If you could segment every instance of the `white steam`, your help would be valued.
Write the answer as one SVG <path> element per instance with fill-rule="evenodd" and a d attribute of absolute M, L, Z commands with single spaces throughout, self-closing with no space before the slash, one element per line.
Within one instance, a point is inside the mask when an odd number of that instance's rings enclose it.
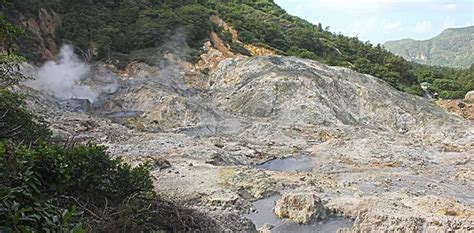
<path fill-rule="evenodd" d="M 73 98 L 82 99 L 87 99 L 92 102 L 95 102 L 98 96 L 98 93 L 91 89 L 89 86 L 81 85 L 80 81 L 86 78 L 91 69 L 89 65 L 81 61 L 76 55 L 71 46 L 66 45 L 61 48 L 58 61 L 48 61 L 36 72 L 35 79 L 27 82 L 26 84 L 35 89 L 46 92 L 62 100 Z"/>

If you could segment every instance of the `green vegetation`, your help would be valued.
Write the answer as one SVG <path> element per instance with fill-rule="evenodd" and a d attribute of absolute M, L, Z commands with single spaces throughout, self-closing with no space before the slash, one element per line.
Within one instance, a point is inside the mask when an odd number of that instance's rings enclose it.
<path fill-rule="evenodd" d="M 471 27 L 447 29 L 437 36 L 427 40 L 417 41 L 419 40 L 406 39 L 386 42 L 384 45 L 387 49 L 396 54 L 404 57 L 405 59 L 422 64 L 437 66 L 446 66 L 458 68 L 469 68 L 474 62 L 474 26 L 469 26 Z"/>
<path fill-rule="evenodd" d="M 432 94 L 436 93 L 442 98 L 447 99 L 460 98 L 464 98 L 467 91 L 474 90 L 474 64 L 468 69 L 457 69 L 445 67 L 436 67 L 424 65 L 414 64 L 414 71 L 417 75 L 419 83 L 428 83 L 428 89 Z"/>
<path fill-rule="evenodd" d="M 197 54 L 203 40 L 207 38 L 211 30 L 211 25 L 209 21 L 210 10 L 197 3 L 192 4 L 178 1 L 97 1 L 93 4 L 83 3 L 76 1 L 67 6 L 64 10 L 64 25 L 59 32 L 63 39 L 72 43 L 78 48 L 85 51 L 91 48 L 94 49 L 98 58 L 110 57 L 113 52 L 128 54 L 136 50 L 166 46 L 171 47 L 178 41 L 173 41 L 173 36 L 178 28 L 184 28 L 183 33 L 179 36 L 184 38 L 190 48 L 186 53 Z M 174 49 L 184 49 L 182 48 L 170 48 Z"/>
<path fill-rule="evenodd" d="M 0 210 L 0 224 L 4 230 L 23 231 L 58 231 L 91 229 L 102 230 L 115 230 L 138 229 L 149 219 L 135 219 L 136 212 L 146 210 L 147 198 L 153 198 L 152 182 L 146 166 L 132 168 L 115 158 L 111 158 L 102 147 L 94 146 L 80 146 L 72 148 L 64 148 L 57 145 L 40 145 L 29 148 L 20 144 L 15 144 L 5 139 L 0 141 Z M 96 225 L 88 225 L 97 221 L 102 222 Z M 101 210 L 107 211 L 105 215 Z"/>
<path fill-rule="evenodd" d="M 471 87 L 468 80 L 456 76 L 464 71 L 454 74 L 443 69 L 424 67 L 420 69 L 406 60 L 389 52 L 382 46 L 360 41 L 357 37 L 350 37 L 330 32 L 328 28 L 320 24 L 314 25 L 306 21 L 288 14 L 271 0 L 182 0 L 178 1 L 164 0 L 78 0 L 14 0 L 15 6 L 20 12 L 37 12 L 39 6 L 47 6 L 64 15 L 64 22 L 59 31 L 60 42 L 71 43 L 88 59 L 125 60 L 142 60 L 152 64 L 158 62 L 163 53 L 169 50 L 177 51 L 186 58 L 193 59 L 198 55 L 203 41 L 207 39 L 211 31 L 216 31 L 229 45 L 232 51 L 249 55 L 248 51 L 238 43 L 232 43 L 230 35 L 209 22 L 209 15 L 217 14 L 238 31 L 239 40 L 273 49 L 281 54 L 316 60 L 326 64 L 346 67 L 381 78 L 397 89 L 418 95 L 424 94 L 418 82 L 425 76 L 424 70 L 429 70 L 441 75 L 438 79 L 448 79 L 460 83 L 462 87 Z M 459 89 L 454 96 L 452 90 L 442 89 L 449 86 L 434 84 L 440 93 L 446 93 L 445 97 L 461 96 L 467 89 Z M 185 35 L 174 36 L 177 31 L 183 31 Z M 187 47 L 178 41 L 184 37 Z"/>

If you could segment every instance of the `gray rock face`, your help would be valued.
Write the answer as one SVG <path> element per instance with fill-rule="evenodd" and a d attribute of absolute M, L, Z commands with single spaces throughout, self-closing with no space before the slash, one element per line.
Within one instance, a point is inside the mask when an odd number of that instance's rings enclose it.
<path fill-rule="evenodd" d="M 358 126 L 376 129 L 394 130 L 404 132 L 417 127 L 435 119 L 447 118 L 447 114 L 425 99 L 397 91 L 379 79 L 368 75 L 360 74 L 348 69 L 337 67 L 329 67 L 314 61 L 298 59 L 291 57 L 256 57 L 252 58 L 227 60 L 221 63 L 215 76 L 215 84 L 212 88 L 218 105 L 222 110 L 246 117 L 269 118 L 275 121 L 290 124 L 296 123 Z"/>

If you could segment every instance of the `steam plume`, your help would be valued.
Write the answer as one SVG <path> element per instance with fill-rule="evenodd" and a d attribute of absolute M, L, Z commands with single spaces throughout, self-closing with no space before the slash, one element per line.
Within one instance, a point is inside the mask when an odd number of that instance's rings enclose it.
<path fill-rule="evenodd" d="M 81 61 L 76 55 L 71 46 L 66 45 L 61 48 L 58 61 L 48 61 L 38 70 L 35 76 L 35 80 L 28 81 L 26 84 L 35 89 L 49 93 L 59 99 L 68 99 L 72 98 L 87 99 L 92 102 L 97 101 L 98 93 L 92 90 L 89 86 L 81 85 L 79 82 L 87 77 L 87 75 L 91 69 L 89 65 Z"/>

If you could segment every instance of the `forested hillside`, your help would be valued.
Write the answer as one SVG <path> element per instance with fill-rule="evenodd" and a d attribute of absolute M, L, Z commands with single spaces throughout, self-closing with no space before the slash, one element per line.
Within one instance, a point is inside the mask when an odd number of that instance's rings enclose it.
<path fill-rule="evenodd" d="M 16 12 L 11 11 L 7 14 L 9 18 L 19 18 L 15 14 L 35 16 L 40 8 L 49 8 L 63 15 L 64 21 L 58 31 L 56 39 L 61 43 L 72 43 L 83 54 L 92 59 L 120 60 L 124 61 L 136 59 L 144 60 L 150 63 L 157 62 L 146 56 L 152 51 L 159 53 L 169 49 L 171 37 L 175 34 L 177 29 L 183 29 L 188 48 L 180 48 L 189 59 L 196 59 L 204 40 L 207 40 L 211 31 L 216 31 L 221 35 L 225 35 L 220 28 L 209 21 L 210 15 L 218 15 L 237 30 L 239 40 L 245 43 L 254 44 L 272 49 L 278 53 L 321 61 L 326 64 L 348 67 L 362 73 L 371 74 L 388 82 L 396 88 L 414 94 L 423 95 L 418 81 L 429 79 L 448 79 L 462 89 L 450 90 L 439 89 L 444 93 L 443 97 L 460 97 L 469 90 L 474 88 L 470 83 L 458 78 L 461 72 L 451 71 L 447 73 L 424 66 L 422 70 L 432 71 L 437 74 L 428 78 L 429 72 L 422 73 L 406 60 L 387 51 L 380 45 L 373 45 L 368 42 L 363 42 L 356 38 L 330 32 L 329 26 L 315 25 L 299 18 L 288 14 L 271 0 L 186 0 L 179 1 L 161 0 L 80 0 L 76 1 L 68 0 L 15 0 L 13 8 Z M 243 47 L 236 45 L 230 47 L 243 54 L 248 54 Z"/>
<path fill-rule="evenodd" d="M 422 40 L 422 41 L 410 39 L 384 42 L 384 47 L 396 54 L 402 56 L 408 60 L 423 64 L 432 65 L 447 66 L 459 68 L 467 68 L 473 64 L 474 64 L 474 26 L 462 28 L 455 28 L 447 29 L 437 36 L 427 40 Z"/>

